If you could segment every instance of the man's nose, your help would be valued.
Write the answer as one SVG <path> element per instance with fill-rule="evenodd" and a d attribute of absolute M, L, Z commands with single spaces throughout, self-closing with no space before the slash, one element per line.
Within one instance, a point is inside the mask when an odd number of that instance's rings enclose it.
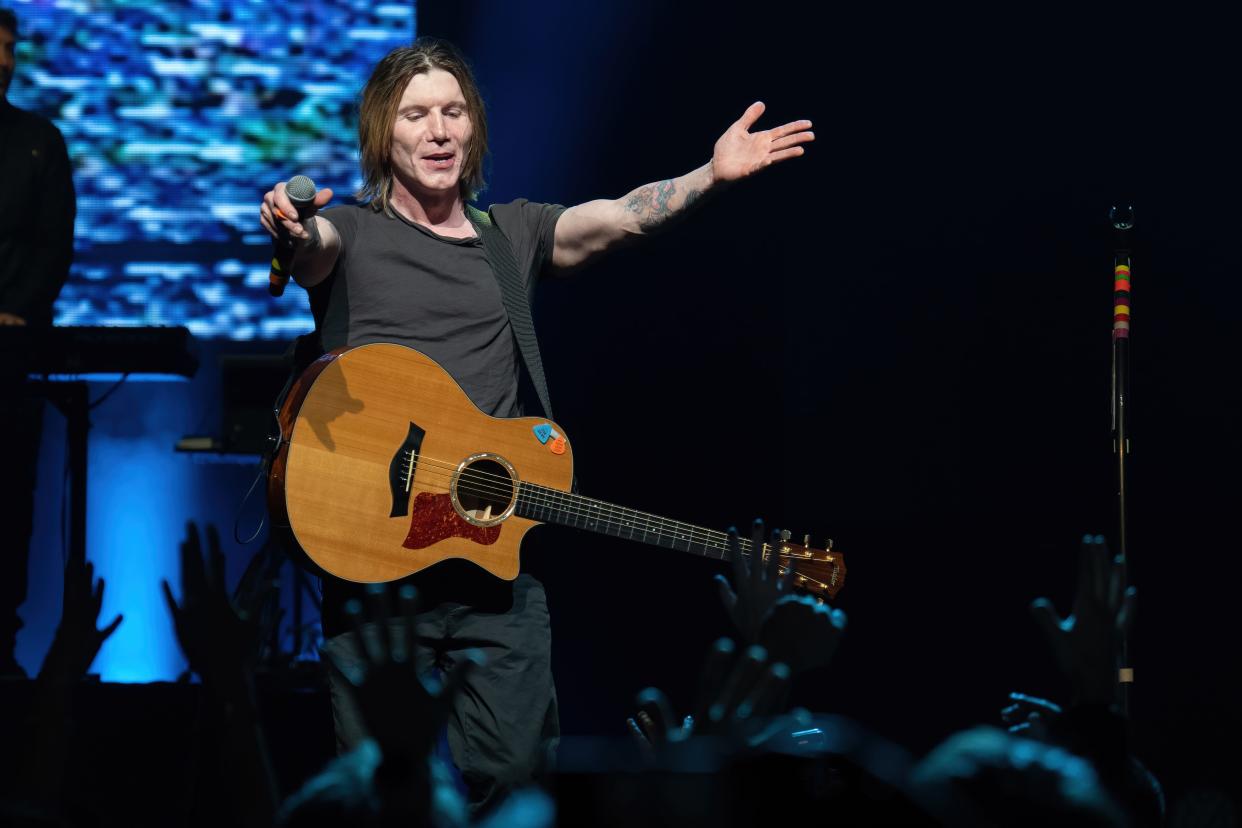
<path fill-rule="evenodd" d="M 445 118 L 441 113 L 434 111 L 428 115 L 429 128 L 429 132 L 431 139 L 439 142 L 447 140 L 448 136 Z"/>

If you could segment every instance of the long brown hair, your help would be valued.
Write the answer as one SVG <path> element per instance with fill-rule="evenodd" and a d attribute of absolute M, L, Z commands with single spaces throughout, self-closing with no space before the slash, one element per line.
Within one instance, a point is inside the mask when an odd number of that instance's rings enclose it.
<path fill-rule="evenodd" d="M 463 201 L 473 200 L 485 185 L 482 168 L 487 149 L 487 126 L 483 102 L 469 65 L 453 45 L 445 41 L 432 38 L 418 38 L 411 46 L 394 49 L 377 64 L 363 90 L 359 121 L 360 162 L 363 182 L 356 196 L 360 201 L 370 202 L 372 209 L 392 215 L 390 202 L 393 183 L 391 157 L 393 130 L 400 100 L 413 75 L 436 69 L 447 71 L 456 78 L 464 96 L 472 131 L 466 146 L 459 185 Z"/>

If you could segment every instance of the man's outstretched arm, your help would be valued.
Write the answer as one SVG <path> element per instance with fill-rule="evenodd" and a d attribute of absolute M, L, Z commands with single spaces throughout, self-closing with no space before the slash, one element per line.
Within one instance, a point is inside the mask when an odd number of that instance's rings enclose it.
<path fill-rule="evenodd" d="M 775 163 L 802 155 L 804 150 L 801 145 L 814 140 L 809 120 L 794 121 L 769 130 L 751 133 L 750 129 L 764 112 L 764 104 L 756 102 L 716 142 L 711 161 L 684 176 L 644 185 L 615 200 L 596 200 L 568 208 L 556 225 L 553 267 L 560 271 L 574 270 L 630 239 L 657 232 L 672 220 L 684 214 L 705 195 L 729 183 L 749 176 Z"/>

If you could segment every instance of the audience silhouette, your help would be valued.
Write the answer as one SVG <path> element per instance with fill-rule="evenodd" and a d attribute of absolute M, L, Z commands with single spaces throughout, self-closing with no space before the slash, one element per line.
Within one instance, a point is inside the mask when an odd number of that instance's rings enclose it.
<path fill-rule="evenodd" d="M 1124 565 L 1097 535 L 1083 538 L 1072 612 L 1064 618 L 1042 597 L 1031 604 L 1067 693 L 1062 703 L 1014 691 L 999 716 L 1005 728 L 983 724 L 952 734 L 920 760 L 849 719 L 789 706 L 790 690 L 800 677 L 829 666 L 845 635 L 846 615 L 818 599 L 799 594 L 778 555 L 744 555 L 735 529 L 728 532 L 733 581 L 719 577 L 719 592 L 737 639 L 721 638 L 708 650 L 698 676 L 698 692 L 684 715 L 657 687 L 641 690 L 626 726 L 630 738 L 596 754 L 586 775 L 580 757 L 561 757 L 548 789 L 520 789 L 484 817 L 472 821 L 449 763 L 438 748 L 455 695 L 483 656 L 469 651 L 447 675 L 420 671 L 413 617 L 419 599 L 413 589 L 373 585 L 345 610 L 364 652 L 362 661 L 338 664 L 369 736 L 295 790 L 282 795 L 271 762 L 255 687 L 256 667 L 276 617 L 273 583 L 251 579 L 230 595 L 218 532 L 189 524 L 180 549 L 180 597 L 163 582 L 171 622 L 192 671 L 201 682 L 198 730 L 200 780 L 186 824 L 547 827 L 554 824 L 728 826 L 792 823 L 815 824 L 1160 826 L 1165 823 L 1162 788 L 1130 749 L 1120 668 L 1136 595 L 1124 585 Z M 100 817 L 64 803 L 66 769 L 73 753 L 74 694 L 102 646 L 123 621 L 120 615 L 98 626 L 105 585 L 88 562 L 70 559 L 65 568 L 63 613 L 11 750 L 23 758 L 4 785 L 3 825 L 102 825 Z M 765 525 L 757 519 L 751 528 L 752 549 L 764 549 Z"/>

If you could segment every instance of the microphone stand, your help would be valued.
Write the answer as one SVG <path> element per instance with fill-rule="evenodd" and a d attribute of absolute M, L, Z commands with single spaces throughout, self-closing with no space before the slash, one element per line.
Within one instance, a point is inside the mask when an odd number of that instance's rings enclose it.
<path fill-rule="evenodd" d="M 1127 515 L 1126 510 L 1127 481 L 1126 476 L 1130 446 L 1127 428 L 1130 376 L 1131 262 L 1130 230 L 1134 227 L 1134 211 L 1131 205 L 1111 207 L 1110 219 L 1114 229 L 1114 276 L 1112 378 L 1112 441 L 1116 472 L 1118 520 L 1117 546 L 1121 564 L 1123 594 L 1128 585 Z M 1129 666 L 1128 635 L 1121 642 L 1121 665 L 1118 676 L 1122 691 L 1121 696 L 1122 712 L 1129 717 L 1129 691 L 1134 679 L 1134 670 Z"/>

